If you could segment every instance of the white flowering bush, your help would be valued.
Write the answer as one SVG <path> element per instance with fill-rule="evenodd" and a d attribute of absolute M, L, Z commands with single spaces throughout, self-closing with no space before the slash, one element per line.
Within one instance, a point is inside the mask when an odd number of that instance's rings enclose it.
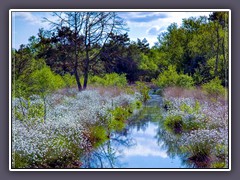
<path fill-rule="evenodd" d="M 164 102 L 166 102 L 164 106 L 168 105 L 164 114 L 163 123 L 165 130 L 169 133 L 178 137 L 178 141 L 177 144 L 181 150 L 182 153 L 186 153 L 188 157 L 188 161 L 191 161 L 195 167 L 206 168 L 224 168 L 228 167 L 228 105 L 215 102 L 216 103 L 202 101 L 200 102 L 192 98 L 165 98 Z"/>
<path fill-rule="evenodd" d="M 13 99 L 12 106 L 12 166 L 15 168 L 28 168 L 33 167 L 37 168 L 41 167 L 46 168 L 55 168 L 78 167 L 82 164 L 79 162 L 80 156 L 92 147 L 94 143 L 101 142 L 103 139 L 100 134 L 108 133 L 106 129 L 109 125 L 109 121 L 114 118 L 112 111 L 118 107 L 127 107 L 139 99 L 139 94 L 130 95 L 124 94 L 114 97 L 109 94 L 100 95 L 97 91 L 90 90 L 79 92 L 71 92 L 69 96 L 60 93 L 48 95 L 46 99 L 46 120 L 42 122 L 43 114 L 36 112 L 43 110 L 36 107 L 42 105 L 41 97 L 34 96 L 28 100 L 21 99 L 21 103 L 19 98 Z"/>

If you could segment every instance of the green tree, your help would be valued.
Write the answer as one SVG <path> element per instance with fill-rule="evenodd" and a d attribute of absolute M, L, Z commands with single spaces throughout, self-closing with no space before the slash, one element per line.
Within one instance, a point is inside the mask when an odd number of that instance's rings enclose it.
<path fill-rule="evenodd" d="M 46 66 L 45 67 L 39 70 L 34 71 L 31 75 L 31 86 L 28 88 L 31 88 L 31 92 L 40 96 L 42 99 L 44 103 L 44 120 L 46 120 L 46 115 L 47 107 L 46 101 L 47 95 L 55 91 L 56 90 L 65 86 L 65 84 L 61 76 L 53 73 L 50 68 L 51 67 Z"/>

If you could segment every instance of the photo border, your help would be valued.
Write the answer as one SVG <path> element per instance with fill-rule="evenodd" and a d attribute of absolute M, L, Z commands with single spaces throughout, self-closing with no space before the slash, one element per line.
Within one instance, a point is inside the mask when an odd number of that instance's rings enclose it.
<path fill-rule="evenodd" d="M 9 171 L 206 171 L 231 171 L 231 122 L 230 124 L 231 116 L 231 9 L 10 9 L 9 11 Z M 100 168 L 78 169 L 66 169 L 68 168 L 56 169 L 53 168 L 49 169 L 32 169 L 28 168 L 24 169 L 12 168 L 12 140 L 11 142 L 12 136 L 12 124 L 11 126 L 12 118 L 11 120 L 12 110 L 11 105 L 12 99 L 11 95 L 12 91 L 12 84 L 11 80 L 12 74 L 12 70 L 10 67 L 12 67 L 11 61 L 12 39 L 12 12 L 63 12 L 67 12 L 82 11 L 82 12 L 91 11 L 126 12 L 206 12 L 227 11 L 229 14 L 229 89 L 228 98 L 229 102 L 228 106 L 229 116 L 228 121 L 229 131 L 228 136 L 229 134 L 229 146 L 228 144 L 229 153 L 228 158 L 229 156 L 228 168 L 215 169 L 213 168 L 198 169 L 190 168 Z"/>
<path fill-rule="evenodd" d="M 23 0 L 19 1 L 11 0 L 2 0 L 0 8 L 1 25 L 0 36 L 0 80 L 1 84 L 0 93 L 0 112 L 1 116 L 0 135 L 2 145 L 0 152 L 1 161 L 0 166 L 0 170 L 1 178 L 6 179 L 11 179 L 26 180 L 30 179 L 41 180 L 45 178 L 48 179 L 52 179 L 64 180 L 69 178 L 74 179 L 78 178 L 91 180 L 102 179 L 107 179 L 122 180 L 128 178 L 142 180 L 148 179 L 150 178 L 157 179 L 192 180 L 201 180 L 205 179 L 218 180 L 224 180 L 229 179 L 234 180 L 238 180 L 240 176 L 240 163 L 239 161 L 240 157 L 239 153 L 240 145 L 239 141 L 240 133 L 239 129 L 240 125 L 239 117 L 240 113 L 239 109 L 240 105 L 240 84 L 238 78 L 240 75 L 239 66 L 240 68 L 240 61 L 237 61 L 240 57 L 239 45 L 240 39 L 239 33 L 240 21 L 238 21 L 240 14 L 240 1 L 232 0 L 203 0 L 199 1 L 185 0 L 147 0 L 149 1 L 141 0 L 124 0 L 120 1 L 106 0 L 81 0 L 80 2 L 73 0 L 58 0 L 56 4 L 56 0 L 41 1 Z M 232 170 L 229 172 L 203 172 L 144 172 L 81 172 L 77 173 L 67 172 L 62 173 L 48 172 L 9 172 L 8 167 L 8 139 L 9 135 L 8 128 L 8 90 L 9 77 L 8 72 L 8 63 L 7 61 L 9 57 L 8 49 L 8 10 L 12 8 L 76 8 L 81 8 L 228 8 L 232 10 L 232 73 L 232 115 L 232 158 Z"/>

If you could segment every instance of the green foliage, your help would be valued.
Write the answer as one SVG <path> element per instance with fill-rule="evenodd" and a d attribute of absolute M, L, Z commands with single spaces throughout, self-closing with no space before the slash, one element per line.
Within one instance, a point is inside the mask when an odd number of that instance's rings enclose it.
<path fill-rule="evenodd" d="M 64 87 L 65 85 L 65 84 L 61 76 L 59 75 L 54 74 L 51 70 L 50 67 L 45 66 L 45 67 L 39 70 L 34 71 L 31 76 L 31 80 L 32 86 L 31 85 L 32 91 L 33 93 L 38 94 L 44 96 L 49 93 L 53 92 L 53 91 Z"/>
<path fill-rule="evenodd" d="M 67 73 L 62 77 L 67 88 L 68 88 L 72 87 L 76 85 L 76 80 L 74 76 L 69 74 L 70 73 Z"/>
<path fill-rule="evenodd" d="M 163 94 L 163 88 L 162 90 L 161 88 L 156 90 L 152 93 L 154 94 L 162 96 Z"/>
<path fill-rule="evenodd" d="M 136 85 L 138 91 L 139 91 L 142 96 L 142 97 L 141 101 L 145 103 L 148 99 L 150 99 L 149 93 L 150 89 L 145 83 L 138 81 L 136 83 L 137 87 Z"/>
<path fill-rule="evenodd" d="M 33 103 L 32 104 L 30 99 L 25 99 L 19 98 L 20 103 L 19 104 L 20 107 L 14 109 L 15 118 L 22 121 L 26 121 L 31 120 L 31 122 L 35 122 L 35 121 L 39 120 L 43 121 L 44 115 L 44 105 L 42 101 L 38 101 Z"/>
<path fill-rule="evenodd" d="M 97 126 L 92 126 L 90 129 L 90 138 L 89 136 L 91 144 L 95 147 L 97 147 L 107 140 L 108 138 L 106 129 L 102 126 L 101 126 L 95 125 Z"/>
<path fill-rule="evenodd" d="M 211 164 L 211 168 L 225 168 L 225 162 L 215 162 Z"/>
<path fill-rule="evenodd" d="M 117 107 L 112 111 L 111 112 L 112 116 L 113 114 L 113 119 L 117 120 L 118 121 L 125 122 L 129 116 L 131 112 L 130 110 L 129 112 L 129 107 Z"/>
<path fill-rule="evenodd" d="M 169 116 L 165 119 L 164 124 L 165 129 L 175 134 L 180 134 L 182 132 L 183 128 L 183 121 L 181 116 L 177 115 L 173 115 Z"/>
<path fill-rule="evenodd" d="M 15 168 L 30 168 L 32 162 L 30 161 L 30 157 L 25 156 L 18 152 L 13 152 L 12 155 L 12 166 Z"/>
<path fill-rule="evenodd" d="M 107 87 L 109 86 L 124 87 L 127 85 L 127 81 L 126 76 L 127 75 L 123 74 L 120 75 L 116 73 L 113 73 L 109 74 L 105 74 L 102 78 L 98 76 L 94 76 L 91 78 L 91 82 L 89 83 L 96 85 L 101 85 Z"/>
<path fill-rule="evenodd" d="M 183 118 L 181 115 L 171 115 L 167 116 L 164 122 L 164 127 L 171 132 L 174 132 L 175 134 L 179 134 L 182 132 L 188 132 L 192 130 L 196 130 L 202 128 L 203 128 L 204 124 L 203 124 L 198 121 L 196 121 L 196 116 L 193 114 L 197 114 L 201 110 L 200 103 L 197 101 L 196 101 L 194 106 L 192 107 L 184 103 L 181 104 L 179 108 L 179 110 L 183 112 L 188 114 L 188 116 Z M 166 106 L 169 110 L 171 107 L 171 102 L 169 101 L 165 101 L 164 104 L 165 104 L 164 107 Z"/>
<path fill-rule="evenodd" d="M 140 69 L 146 70 L 155 71 L 159 68 L 158 67 L 154 59 L 150 57 L 149 56 L 142 53 L 141 54 L 141 58 L 140 67 L 139 65 Z"/>
<path fill-rule="evenodd" d="M 166 110 L 168 110 L 172 108 L 173 106 L 172 102 L 168 100 L 164 100 L 163 104 L 163 108 Z"/>
<path fill-rule="evenodd" d="M 37 119 L 41 118 L 41 121 L 43 121 L 44 113 L 44 107 L 43 103 L 34 103 L 36 104 L 32 104 L 27 107 L 29 107 L 28 110 L 28 118 L 33 118 Z"/>
<path fill-rule="evenodd" d="M 196 99 L 195 104 L 193 107 L 189 106 L 185 103 L 182 103 L 180 106 L 180 110 L 189 114 L 198 113 L 200 113 L 198 112 L 202 109 L 201 108 L 200 104 Z"/>
<path fill-rule="evenodd" d="M 177 86 L 181 87 L 190 88 L 194 85 L 194 83 L 192 77 L 184 74 L 180 74 L 178 77 L 177 82 Z"/>
<path fill-rule="evenodd" d="M 177 84 L 178 77 L 178 73 L 176 71 L 176 67 L 170 65 L 167 70 L 166 69 L 163 73 L 159 74 L 158 78 L 155 80 L 153 80 L 153 83 L 160 87 L 165 88 L 163 87 L 174 86 Z"/>
<path fill-rule="evenodd" d="M 108 126 L 111 130 L 120 131 L 124 129 L 125 125 L 125 123 L 121 121 L 115 120 L 117 119 L 113 119 L 108 122 Z"/>
<path fill-rule="evenodd" d="M 187 153 L 189 157 L 188 160 L 189 160 L 195 164 L 200 168 L 207 167 L 209 166 L 211 150 L 212 148 L 211 146 L 213 145 L 209 142 L 205 141 L 204 142 L 200 142 L 194 143 L 190 145 L 186 146 L 182 146 L 181 149 L 183 153 Z"/>
<path fill-rule="evenodd" d="M 184 74 L 178 74 L 175 66 L 170 65 L 167 70 L 163 71 L 163 73 L 159 74 L 158 78 L 155 80 L 153 80 L 153 83 L 158 86 L 162 88 L 168 87 L 171 86 L 176 86 L 188 88 L 192 87 L 194 83 L 192 77 L 189 76 Z"/>
<path fill-rule="evenodd" d="M 134 109 L 140 109 L 142 105 L 141 101 L 135 101 L 135 102 L 125 107 L 117 107 L 113 110 L 109 112 L 112 114 L 112 118 L 108 121 L 108 127 L 113 130 L 120 131 L 126 126 L 126 122 L 129 117 L 133 112 Z"/>
<path fill-rule="evenodd" d="M 194 116 L 189 115 L 191 116 L 189 117 L 188 118 L 184 120 L 183 129 L 185 132 L 189 132 L 193 130 L 202 129 L 203 129 L 205 125 L 204 124 L 197 121 L 196 122 L 196 117 Z"/>
<path fill-rule="evenodd" d="M 133 109 L 136 109 L 134 108 L 139 109 L 142 107 L 142 102 L 137 100 L 137 101 L 134 102 L 132 106 Z"/>
<path fill-rule="evenodd" d="M 202 89 L 203 87 L 203 91 L 215 99 L 216 99 L 220 96 L 222 96 L 226 95 L 226 90 L 221 84 L 221 80 L 218 78 L 216 78 L 207 83 L 203 84 Z"/>

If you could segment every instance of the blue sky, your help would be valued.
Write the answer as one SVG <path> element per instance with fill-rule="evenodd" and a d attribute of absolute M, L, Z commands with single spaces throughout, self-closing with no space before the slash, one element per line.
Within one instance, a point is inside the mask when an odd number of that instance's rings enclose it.
<path fill-rule="evenodd" d="M 183 18 L 188 18 L 192 16 L 196 17 L 205 15 L 208 16 L 210 12 L 119 12 L 119 16 L 125 19 L 127 23 L 129 29 L 128 33 L 131 40 L 136 41 L 138 37 L 140 39 L 146 38 L 152 47 L 153 44 L 154 46 L 154 42 L 157 42 L 157 37 L 161 32 L 165 31 L 168 26 L 172 23 L 176 23 L 180 26 Z M 39 28 L 49 29 L 49 24 L 43 21 L 44 16 L 45 17 L 54 21 L 56 17 L 52 16 L 52 12 L 12 12 L 12 47 L 18 49 L 21 44 L 27 44 L 29 37 L 33 35 L 36 36 Z"/>

